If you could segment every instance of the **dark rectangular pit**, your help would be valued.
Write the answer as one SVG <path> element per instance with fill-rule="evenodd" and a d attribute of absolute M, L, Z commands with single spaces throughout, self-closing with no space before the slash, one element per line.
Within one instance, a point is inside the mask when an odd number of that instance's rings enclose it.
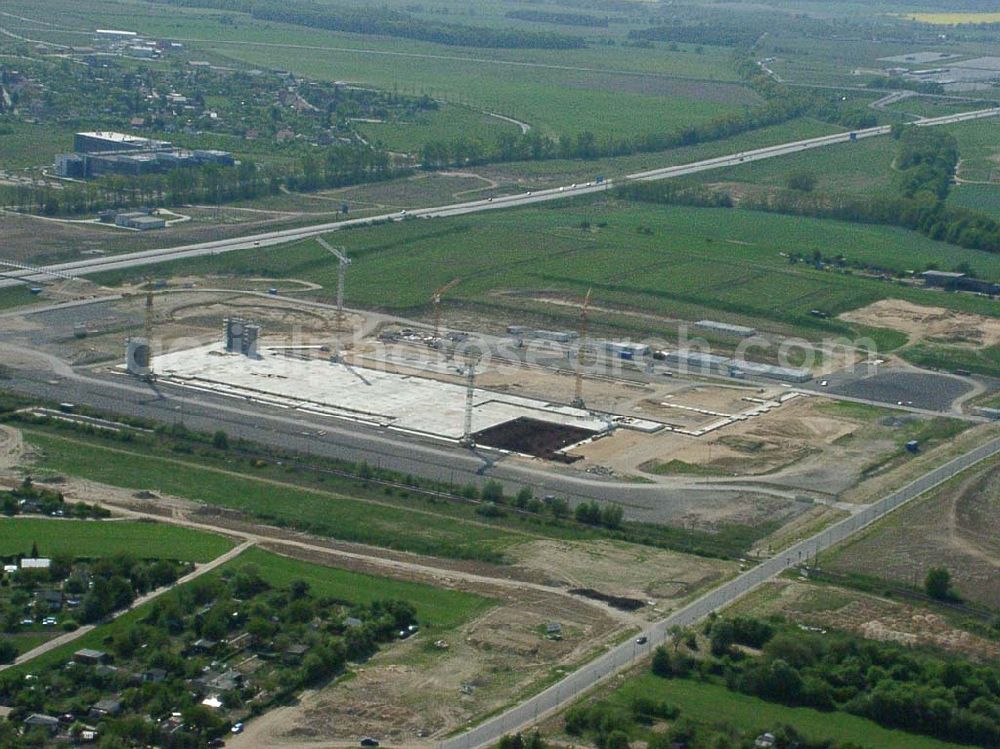
<path fill-rule="evenodd" d="M 475 443 L 551 460 L 570 463 L 581 458 L 558 453 L 562 449 L 593 436 L 596 431 L 579 427 L 568 426 L 526 417 L 521 417 L 484 430 L 473 435 Z"/>

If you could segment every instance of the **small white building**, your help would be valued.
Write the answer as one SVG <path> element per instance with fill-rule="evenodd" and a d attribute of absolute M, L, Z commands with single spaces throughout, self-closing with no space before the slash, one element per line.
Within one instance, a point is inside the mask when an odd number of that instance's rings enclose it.
<path fill-rule="evenodd" d="M 20 569 L 49 569 L 51 565 L 51 559 L 47 558 L 24 558 L 20 560 Z"/>

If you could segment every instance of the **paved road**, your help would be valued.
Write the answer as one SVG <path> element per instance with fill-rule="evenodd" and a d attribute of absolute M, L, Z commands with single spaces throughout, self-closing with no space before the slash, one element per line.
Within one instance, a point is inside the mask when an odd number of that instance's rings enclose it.
<path fill-rule="evenodd" d="M 737 153 L 692 163 L 630 174 L 616 181 L 576 184 L 522 194 L 391 213 L 297 228 L 274 231 L 243 237 L 73 261 L 46 266 L 50 270 L 78 276 L 85 276 L 105 271 L 118 270 L 190 258 L 287 243 L 351 227 L 386 221 L 397 221 L 409 218 L 438 218 L 522 206 L 600 192 L 624 182 L 666 179 L 737 165 L 741 163 L 777 157 L 808 149 L 848 142 L 852 134 L 845 132 Z M 1000 107 L 922 120 L 917 125 L 923 127 L 950 124 L 1000 115 Z M 0 282 L 0 288 L 43 278 L 38 272 L 30 270 L 8 272 Z M 884 135 L 890 132 L 888 125 L 855 131 L 854 137 L 860 139 Z"/>
<path fill-rule="evenodd" d="M 180 578 L 173 584 L 153 590 L 134 600 L 129 607 L 113 614 L 107 621 L 113 621 L 128 612 L 151 601 L 177 586 L 190 582 L 233 559 L 255 544 L 255 540 L 250 539 L 207 563 L 199 565 L 191 572 Z M 56 648 L 74 641 L 94 629 L 99 624 L 88 624 L 59 636 L 17 657 L 13 664 L 0 665 L 0 671 L 24 663 Z M 18 518 L 6 518 L 0 522 L 18 522 Z M 54 519 L 50 522 L 61 522 Z"/>
<path fill-rule="evenodd" d="M 168 424 L 182 421 L 189 428 L 208 433 L 223 428 L 230 436 L 281 449 L 352 462 L 362 462 L 453 484 L 480 483 L 488 478 L 500 481 L 510 495 L 526 484 L 535 488 L 536 493 L 553 493 L 567 498 L 572 504 L 593 499 L 621 503 L 628 518 L 663 523 L 714 501 L 732 502 L 741 496 L 766 494 L 792 503 L 794 493 L 752 484 L 719 486 L 684 480 L 668 486 L 619 481 L 566 469 L 532 467 L 529 463 L 509 460 L 504 454 L 490 450 L 464 451 L 449 443 L 319 416 L 258 404 L 251 409 L 237 399 L 165 386 L 150 387 L 123 376 L 97 377 L 81 375 L 62 363 L 55 372 L 15 370 L 12 379 L 3 382 L 5 389 L 55 401 L 82 403 L 106 412 L 145 417 Z M 0 354 L 13 349 L 0 342 Z"/>
<path fill-rule="evenodd" d="M 931 471 L 910 484 L 874 503 L 861 512 L 795 545 L 700 598 L 657 623 L 644 633 L 649 640 L 644 646 L 629 642 L 619 645 L 536 696 L 460 735 L 440 742 L 437 749 L 475 749 L 496 743 L 504 734 L 522 730 L 542 716 L 562 708 L 598 683 L 650 654 L 653 649 L 669 640 L 669 631 L 674 625 L 689 626 L 732 602 L 785 570 L 826 549 L 845 540 L 893 510 L 946 481 L 978 462 L 1000 453 L 1000 437 L 963 455 Z"/>

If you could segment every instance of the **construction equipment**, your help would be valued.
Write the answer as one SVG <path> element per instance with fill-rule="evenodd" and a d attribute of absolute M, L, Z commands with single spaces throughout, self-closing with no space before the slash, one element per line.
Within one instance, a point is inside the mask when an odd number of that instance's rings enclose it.
<path fill-rule="evenodd" d="M 344 254 L 342 250 L 332 246 L 321 236 L 317 236 L 316 238 L 320 245 L 327 250 L 337 258 L 339 263 L 338 268 L 337 305 L 337 324 L 338 330 L 343 330 L 344 317 L 343 308 L 344 289 L 346 272 L 347 267 L 351 265 L 352 261 Z"/>
<path fill-rule="evenodd" d="M 472 419 L 474 400 L 475 368 L 479 360 L 470 357 L 466 366 L 466 395 L 464 419 L 463 435 L 459 442 L 460 445 L 470 449 L 475 447 L 475 442 L 473 438 L 472 425 Z"/>
<path fill-rule="evenodd" d="M 454 287 L 460 282 L 460 278 L 455 278 L 435 291 L 432 297 L 432 302 L 434 306 L 434 338 L 440 338 L 441 326 L 441 320 L 440 305 L 442 295 Z"/>
<path fill-rule="evenodd" d="M 584 408 L 585 404 L 582 395 L 583 364 L 584 350 L 586 342 L 588 320 L 587 315 L 591 297 L 592 289 L 588 289 L 582 305 L 579 320 L 579 332 L 575 378 L 575 383 L 574 398 L 572 402 L 573 407 Z"/>

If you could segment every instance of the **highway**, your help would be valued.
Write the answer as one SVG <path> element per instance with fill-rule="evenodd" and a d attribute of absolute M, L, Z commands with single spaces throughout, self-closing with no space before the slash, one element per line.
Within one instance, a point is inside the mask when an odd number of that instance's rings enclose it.
<path fill-rule="evenodd" d="M 124 377 L 97 377 L 76 373 L 64 364 L 51 362 L 50 372 L 15 369 L 10 389 L 55 400 L 81 402 L 98 409 L 152 418 L 162 422 L 181 421 L 198 431 L 226 430 L 230 435 L 286 449 L 346 460 L 366 460 L 392 469 L 460 484 L 486 475 L 501 480 L 509 490 L 529 483 L 574 499 L 598 498 L 621 502 L 634 518 L 636 510 L 676 503 L 679 508 L 702 501 L 706 492 L 759 491 L 752 487 L 698 485 L 678 486 L 623 484 L 590 477 L 513 465 L 497 453 L 457 450 L 450 444 L 396 437 L 381 430 L 259 406 L 252 411 L 239 402 L 205 393 L 194 394 L 137 383 Z M 438 749 L 475 749 L 496 743 L 503 734 L 524 729 L 539 718 L 562 708 L 599 682 L 632 665 L 668 640 L 671 627 L 695 623 L 802 561 L 854 535 L 878 519 L 980 461 L 1000 453 L 999 438 L 945 464 L 812 537 L 763 562 L 656 623 L 645 633 L 647 644 L 623 643 L 531 698 L 460 735 L 439 742 Z M 61 263 L 40 270 L 26 269 L 10 272 L 0 287 L 37 279 L 50 272 L 80 276 L 292 242 L 354 226 L 378 222 L 447 217 L 535 204 L 600 192 L 626 182 L 668 179 L 850 141 L 853 134 L 844 132 L 628 175 L 614 181 L 565 186 L 533 192 L 258 234 L 252 236 Z M 1000 107 L 920 121 L 919 126 L 943 125 L 1000 115 Z M 882 136 L 891 131 L 887 126 L 855 131 L 854 139 Z"/>
<path fill-rule="evenodd" d="M 892 511 L 948 480 L 974 464 L 1000 453 L 1000 437 L 967 453 L 929 472 L 901 489 L 890 494 L 858 513 L 795 545 L 717 588 L 657 623 L 643 633 L 649 641 L 641 646 L 633 640 L 617 646 L 537 695 L 460 735 L 439 742 L 438 749 L 475 749 L 494 744 L 505 734 L 522 730 L 539 719 L 564 707 L 601 681 L 647 657 L 653 649 L 669 640 L 669 630 L 676 625 L 689 626 L 722 608 L 784 571 L 849 538 Z"/>
<path fill-rule="evenodd" d="M 563 186 L 516 195 L 502 196 L 435 207 L 399 211 L 380 215 L 262 233 L 243 237 L 92 258 L 49 265 L 42 270 L 24 269 L 5 273 L 6 277 L 0 280 L 0 288 L 43 279 L 47 272 L 83 277 L 107 271 L 127 269 L 191 258 L 288 243 L 348 228 L 382 222 L 447 217 L 530 205 L 600 192 L 627 182 L 668 179 L 741 164 L 746 162 L 778 157 L 805 150 L 851 141 L 852 133 L 844 132 L 736 153 L 681 165 L 630 174 L 618 179 Z M 1000 115 L 1000 107 L 921 120 L 916 125 L 924 127 L 952 124 Z M 889 125 L 853 131 L 854 139 L 861 139 L 885 135 L 891 131 Z"/>

